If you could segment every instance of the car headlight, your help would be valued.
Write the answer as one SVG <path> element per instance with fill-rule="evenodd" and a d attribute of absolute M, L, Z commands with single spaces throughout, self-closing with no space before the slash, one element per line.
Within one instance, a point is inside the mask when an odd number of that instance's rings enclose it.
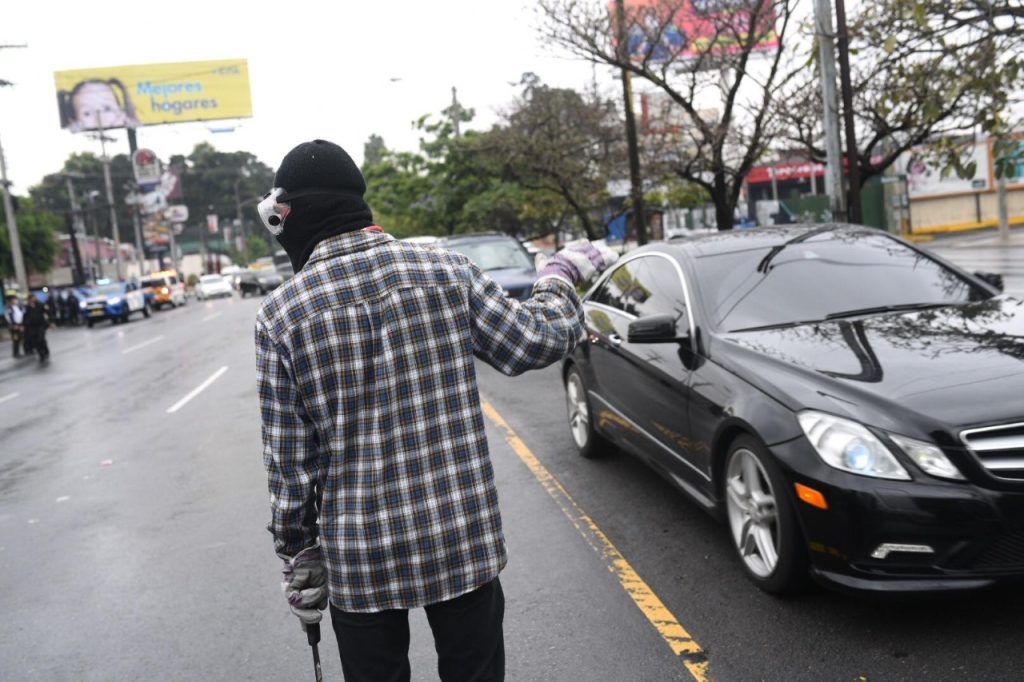
<path fill-rule="evenodd" d="M 806 436 L 825 463 L 835 468 L 855 474 L 886 479 L 909 480 L 911 476 L 880 440 L 864 426 L 856 422 L 824 413 L 813 411 L 805 411 L 798 414 L 798 420 Z"/>
<path fill-rule="evenodd" d="M 121 303 L 122 299 L 119 297 L 112 297 L 107 300 L 108 305 L 117 305 Z"/>
<path fill-rule="evenodd" d="M 80 309 L 83 310 L 87 309 L 88 306 L 87 302 L 83 301 L 79 304 Z"/>
<path fill-rule="evenodd" d="M 927 473 L 937 477 L 958 480 L 964 480 L 964 476 L 939 448 L 931 444 L 906 437 L 889 434 L 889 438 L 923 470 Z"/>

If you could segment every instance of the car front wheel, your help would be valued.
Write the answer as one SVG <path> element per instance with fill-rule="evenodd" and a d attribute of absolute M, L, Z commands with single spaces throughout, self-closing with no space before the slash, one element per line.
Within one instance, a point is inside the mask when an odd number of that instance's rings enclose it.
<path fill-rule="evenodd" d="M 731 444 L 725 468 L 725 497 L 729 529 L 743 567 L 749 578 L 765 592 L 779 594 L 793 591 L 801 586 L 807 576 L 807 559 L 802 537 L 785 481 L 778 466 L 765 446 L 751 436 L 741 436 Z"/>
<path fill-rule="evenodd" d="M 607 444 L 603 437 L 594 430 L 592 422 L 592 415 L 582 374 L 577 367 L 573 366 L 569 370 L 566 376 L 565 385 L 569 427 L 579 454 L 586 458 L 594 458 L 600 455 L 605 449 Z"/>

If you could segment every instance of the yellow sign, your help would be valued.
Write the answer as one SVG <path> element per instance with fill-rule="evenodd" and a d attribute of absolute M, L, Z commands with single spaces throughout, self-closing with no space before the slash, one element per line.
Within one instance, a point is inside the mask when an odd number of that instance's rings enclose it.
<path fill-rule="evenodd" d="M 247 61 L 243 59 L 189 62 L 97 68 L 54 72 L 62 128 L 77 131 L 197 121 L 250 117 L 252 113 Z"/>

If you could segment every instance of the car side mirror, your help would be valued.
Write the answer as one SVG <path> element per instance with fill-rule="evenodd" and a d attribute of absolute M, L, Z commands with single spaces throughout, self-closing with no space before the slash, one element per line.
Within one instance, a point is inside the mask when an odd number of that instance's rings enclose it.
<path fill-rule="evenodd" d="M 1004 291 L 1004 284 L 1003 277 L 1000 273 L 984 272 L 979 271 L 974 273 L 975 276 L 985 282 L 994 287 L 1000 292 Z"/>
<path fill-rule="evenodd" d="M 655 314 L 632 321 L 628 326 L 628 342 L 633 343 L 656 343 L 673 342 L 686 339 L 688 335 L 680 336 L 677 329 L 677 316 L 670 314 Z"/>

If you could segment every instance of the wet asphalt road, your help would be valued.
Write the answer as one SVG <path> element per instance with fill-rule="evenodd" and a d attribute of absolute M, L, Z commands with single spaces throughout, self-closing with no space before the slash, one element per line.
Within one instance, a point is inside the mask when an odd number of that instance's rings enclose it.
<path fill-rule="evenodd" d="M 278 563 L 264 525 L 268 517 L 254 382 L 251 324 L 259 301 L 236 297 L 163 312 L 123 325 L 51 332 L 51 365 L 0 358 L 0 574 L 6 587 L 0 600 L 0 680 L 312 680 L 310 651 L 277 586 Z M 723 527 L 637 461 L 622 454 L 587 462 L 575 456 L 568 431 L 557 367 L 510 380 L 480 365 L 480 391 L 541 465 L 600 529 L 705 653 L 711 680 L 1017 680 L 1024 666 L 1019 634 L 1024 631 L 1024 589 L 1005 589 L 958 599 L 904 600 L 851 597 L 814 588 L 784 601 L 761 594 L 745 580 Z M 511 559 L 502 577 L 507 600 L 506 640 L 509 680 L 689 680 L 694 678 L 609 569 L 609 561 L 584 536 L 507 441 L 505 431 L 487 422 Z M 411 614 L 413 680 L 435 680 L 432 644 L 422 613 Z M 1004 255 L 1000 249 L 958 248 L 947 243 L 930 247 L 972 271 Z M 1024 296 L 1024 256 L 1017 250 L 1005 270 L 1008 292 Z M 342 679 L 331 633 L 326 628 L 321 649 L 326 680 Z M 216 376 L 207 387 L 171 413 L 167 411 Z"/>

